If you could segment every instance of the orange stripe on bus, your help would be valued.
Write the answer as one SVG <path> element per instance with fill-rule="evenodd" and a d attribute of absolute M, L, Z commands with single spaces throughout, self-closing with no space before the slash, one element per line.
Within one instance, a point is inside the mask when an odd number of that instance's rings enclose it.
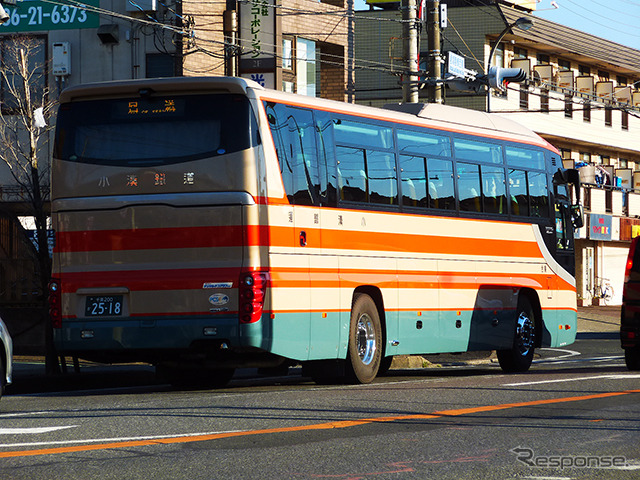
<path fill-rule="evenodd" d="M 8 458 L 49 455 L 113 449 L 176 444 L 209 441 L 239 437 L 300 432 L 318 430 L 327 430 L 354 427 L 378 423 L 400 422 L 410 420 L 431 420 L 444 417 L 463 416 L 512 409 L 602 399 L 640 393 L 640 390 L 625 390 L 627 391 L 609 392 L 579 396 L 545 399 L 521 402 L 454 409 L 425 413 L 346 420 L 314 424 L 242 431 L 225 432 L 187 436 L 126 441 L 29 450 L 10 451 L 0 452 L 0 458 Z"/>
<path fill-rule="evenodd" d="M 246 226 L 220 226 L 132 229 L 58 232 L 56 238 L 56 252 L 111 251 L 197 248 L 238 247 L 243 245 L 256 246 L 299 247 L 299 240 L 293 227 L 286 227 L 250 225 Z M 308 248 L 323 248 L 337 252 L 341 250 L 380 251 L 415 253 L 450 254 L 453 258 L 464 255 L 542 258 L 539 247 L 535 241 L 469 238 L 463 238 L 451 236 L 351 231 L 306 228 Z"/>

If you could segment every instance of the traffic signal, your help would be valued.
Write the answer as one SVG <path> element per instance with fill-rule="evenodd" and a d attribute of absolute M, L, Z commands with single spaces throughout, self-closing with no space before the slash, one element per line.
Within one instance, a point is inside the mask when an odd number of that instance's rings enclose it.
<path fill-rule="evenodd" d="M 488 76 L 489 86 L 501 90 L 506 89 L 505 84 L 509 82 L 521 83 L 527 79 L 527 75 L 523 69 L 519 68 L 509 68 L 491 67 Z"/>

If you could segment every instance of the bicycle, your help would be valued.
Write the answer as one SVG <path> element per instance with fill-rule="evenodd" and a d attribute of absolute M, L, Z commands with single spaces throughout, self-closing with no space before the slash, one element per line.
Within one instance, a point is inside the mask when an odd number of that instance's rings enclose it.
<path fill-rule="evenodd" d="M 614 290 L 610 283 L 610 280 L 603 277 L 596 277 L 596 282 L 593 287 L 592 296 L 593 299 L 601 299 L 604 305 L 608 305 L 614 295 Z"/>

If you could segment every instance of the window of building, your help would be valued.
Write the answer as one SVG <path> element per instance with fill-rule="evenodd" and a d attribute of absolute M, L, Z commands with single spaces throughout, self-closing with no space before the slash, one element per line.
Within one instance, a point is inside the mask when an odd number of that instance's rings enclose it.
<path fill-rule="evenodd" d="M 528 58 L 528 52 L 527 50 L 520 47 L 514 47 L 514 58 L 519 59 L 524 59 Z"/>
<path fill-rule="evenodd" d="M 562 59 L 558 59 L 558 66 L 560 70 L 571 70 L 571 62 L 567 60 Z"/>
<path fill-rule="evenodd" d="M 549 65 L 550 63 L 550 56 L 546 54 L 540 53 L 539 52 L 536 56 L 538 65 Z"/>
<path fill-rule="evenodd" d="M 629 112 L 626 110 L 622 110 L 621 115 L 621 126 L 622 130 L 629 130 Z"/>
<path fill-rule="evenodd" d="M 293 57 L 293 39 L 289 38 L 283 37 L 282 42 L 282 67 L 284 70 L 288 70 L 292 71 L 294 66 Z"/>
<path fill-rule="evenodd" d="M 316 96 L 317 92 L 316 83 L 316 44 L 314 41 L 298 38 L 296 42 L 296 92 L 303 95 Z"/>
<path fill-rule="evenodd" d="M 619 163 L 619 168 L 628 168 L 628 161 L 627 159 L 619 158 L 618 165 Z"/>
<path fill-rule="evenodd" d="M 591 75 L 591 68 L 588 66 L 583 65 L 579 65 L 578 67 L 579 75 L 582 76 L 587 76 Z"/>
<path fill-rule="evenodd" d="M 580 162 L 583 162 L 588 164 L 591 163 L 591 154 L 588 152 L 580 152 L 579 154 L 579 158 Z"/>
<path fill-rule="evenodd" d="M 598 72 L 597 74 L 599 78 L 599 81 L 608 81 L 610 80 L 610 76 L 608 72 L 602 70 L 598 70 Z"/>
<path fill-rule="evenodd" d="M 626 76 L 617 75 L 616 77 L 616 81 L 618 86 L 626 86 L 628 82 L 628 80 Z"/>
<path fill-rule="evenodd" d="M 492 66 L 496 66 L 502 68 L 505 66 L 505 52 L 503 43 L 499 43 L 495 48 L 494 55 L 492 61 Z M 495 44 L 495 42 L 492 42 L 491 45 L 492 49 Z"/>

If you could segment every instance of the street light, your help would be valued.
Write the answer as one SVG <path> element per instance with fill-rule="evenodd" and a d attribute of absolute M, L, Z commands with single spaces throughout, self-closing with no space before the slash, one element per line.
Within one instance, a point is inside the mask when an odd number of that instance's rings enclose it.
<path fill-rule="evenodd" d="M 0 3 L 0 24 L 3 24 L 7 22 L 10 18 L 10 17 L 4 9 Z"/>
<path fill-rule="evenodd" d="M 500 34 L 491 49 L 490 52 L 487 65 L 488 65 L 487 70 L 491 68 L 491 64 L 493 56 L 497 47 L 505 35 L 515 26 L 524 31 L 530 30 L 533 26 L 533 22 L 530 18 L 524 17 L 520 17 L 514 22 L 506 26 L 504 30 Z M 491 87 L 487 85 L 487 113 L 490 113 L 490 107 Z"/>

